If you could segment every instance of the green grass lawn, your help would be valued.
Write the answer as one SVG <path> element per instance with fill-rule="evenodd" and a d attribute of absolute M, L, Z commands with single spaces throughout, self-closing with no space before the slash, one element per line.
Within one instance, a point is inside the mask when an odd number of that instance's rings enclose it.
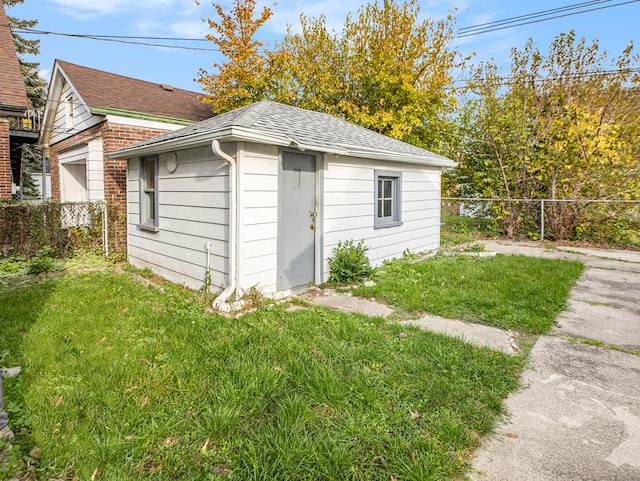
<path fill-rule="evenodd" d="M 427 261 L 412 263 L 405 259 L 398 259 L 388 263 L 376 273 L 377 285 L 370 287 L 362 286 L 353 291 L 354 295 L 377 299 L 415 316 L 421 313 L 430 313 L 450 318 L 458 318 L 506 329 L 513 329 L 530 334 L 540 334 L 548 331 L 559 313 L 565 306 L 571 288 L 583 271 L 583 265 L 575 261 L 542 259 L 532 257 L 498 255 L 494 257 L 478 258 L 463 256 L 437 256 Z"/>
<path fill-rule="evenodd" d="M 468 469 L 471 453 L 502 411 L 502 399 L 518 385 L 517 377 L 526 359 L 470 346 L 458 340 L 367 317 L 321 309 L 302 309 L 290 312 L 279 306 L 267 307 L 234 320 L 206 314 L 192 293 L 167 284 L 165 294 L 108 271 L 98 273 L 76 274 L 42 280 L 17 287 L 0 286 L 0 365 L 21 365 L 24 369 L 18 378 L 5 380 L 8 412 L 15 437 L 13 449 L 0 460 L 0 480 L 22 475 L 24 479 L 141 480 L 198 479 L 269 480 L 429 480 L 456 479 Z M 428 277 L 417 264 L 416 275 Z M 493 297 L 504 283 L 491 288 Z"/>

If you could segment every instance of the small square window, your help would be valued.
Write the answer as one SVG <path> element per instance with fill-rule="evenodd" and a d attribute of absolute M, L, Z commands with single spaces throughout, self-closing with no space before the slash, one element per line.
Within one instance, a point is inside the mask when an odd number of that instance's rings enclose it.
<path fill-rule="evenodd" d="M 143 229 L 156 231 L 158 226 L 158 199 L 157 195 L 158 177 L 158 156 L 151 156 L 141 158 L 140 173 L 140 223 L 139 227 Z"/>
<path fill-rule="evenodd" d="M 375 200 L 374 227 L 378 228 L 402 225 L 401 212 L 402 214 L 401 197 L 402 190 L 401 183 L 401 172 L 375 171 Z"/>

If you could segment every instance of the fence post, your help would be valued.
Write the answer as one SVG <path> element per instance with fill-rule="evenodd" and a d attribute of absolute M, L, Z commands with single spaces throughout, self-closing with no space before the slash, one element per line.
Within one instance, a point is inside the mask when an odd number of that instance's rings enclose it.
<path fill-rule="evenodd" d="M 544 221 L 544 199 L 541 199 L 540 216 L 540 221 L 541 225 L 540 230 L 540 241 L 544 241 L 545 232 Z"/>
<path fill-rule="evenodd" d="M 108 207 L 106 201 L 102 205 L 102 228 L 103 242 L 104 256 L 108 258 L 109 252 L 108 226 Z"/>

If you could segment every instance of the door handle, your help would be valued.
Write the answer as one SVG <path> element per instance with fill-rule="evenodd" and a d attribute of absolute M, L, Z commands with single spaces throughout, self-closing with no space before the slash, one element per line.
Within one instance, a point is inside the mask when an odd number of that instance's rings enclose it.
<path fill-rule="evenodd" d="M 312 230 L 316 229 L 315 228 L 315 224 L 311 223 L 309 228 Z"/>

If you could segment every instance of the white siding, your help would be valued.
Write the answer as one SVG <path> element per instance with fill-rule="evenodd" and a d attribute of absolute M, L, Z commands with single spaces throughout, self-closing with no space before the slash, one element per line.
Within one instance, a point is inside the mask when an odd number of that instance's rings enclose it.
<path fill-rule="evenodd" d="M 85 145 L 80 147 L 60 153 L 59 157 L 60 169 L 59 174 L 60 178 L 61 202 L 82 202 L 87 201 L 88 197 L 87 192 L 87 186 L 88 178 L 86 166 L 86 161 L 88 153 L 88 146 Z"/>
<path fill-rule="evenodd" d="M 55 114 L 53 124 L 53 129 L 49 143 L 52 145 L 61 141 L 100 122 L 102 117 L 93 116 L 85 106 L 76 92 L 71 88 L 70 84 L 64 81 L 62 87 L 60 96 L 56 100 Z M 66 124 L 66 100 L 70 95 L 73 100 L 73 126 L 70 130 Z"/>
<path fill-rule="evenodd" d="M 397 163 L 339 157 L 326 155 L 322 168 L 320 199 L 323 203 L 319 226 L 322 230 L 321 269 L 325 280 L 328 275 L 327 259 L 339 241 L 363 239 L 369 248 L 368 255 L 374 267 L 389 258 L 401 256 L 404 250 L 419 252 L 439 248 L 440 169 Z M 178 151 L 178 169 L 170 175 L 166 168 L 167 154 L 160 155 L 158 182 L 158 208 L 159 232 L 139 230 L 139 160 L 129 160 L 128 185 L 129 258 L 132 264 L 141 267 L 149 267 L 167 279 L 195 289 L 202 287 L 205 275 L 207 242 L 212 242 L 211 268 L 212 284 L 220 288 L 227 286 L 229 267 L 229 186 L 228 167 L 224 161 L 216 159 L 208 147 Z M 263 293 L 273 293 L 277 290 L 278 200 L 280 153 L 279 147 L 245 143 L 237 143 L 238 228 L 237 232 L 239 287 L 242 291 L 256 285 Z M 374 182 L 376 170 L 402 172 L 402 225 L 374 229 Z"/>
<path fill-rule="evenodd" d="M 209 147 L 177 151 L 178 167 L 172 175 L 166 170 L 167 154 L 159 155 L 158 194 L 158 232 L 151 232 L 139 229 L 139 162 L 136 158 L 129 161 L 127 186 L 128 208 L 128 253 L 130 262 L 135 266 L 148 267 L 158 274 L 173 282 L 183 284 L 193 289 L 201 288 L 205 280 L 207 260 L 207 244 L 211 242 L 210 269 L 213 289 L 225 287 L 228 280 L 228 188 L 228 167 L 224 161 L 216 159 Z"/>
<path fill-rule="evenodd" d="M 279 150 L 278 146 L 270 146 L 246 143 L 239 154 L 238 167 L 240 197 L 238 221 L 239 222 L 238 239 L 240 264 L 239 269 L 240 274 L 239 285 L 244 290 L 254 286 L 266 293 L 275 292 L 277 280 L 277 242 Z"/>
<path fill-rule="evenodd" d="M 97 201 L 104 200 L 104 163 L 102 138 L 97 138 L 85 145 L 59 153 L 61 201 Z"/>
<path fill-rule="evenodd" d="M 340 157 L 325 155 L 324 173 L 323 244 L 323 265 L 324 279 L 328 279 L 327 259 L 338 242 L 352 239 L 357 242 L 362 239 L 369 249 L 367 253 L 373 266 L 380 265 L 383 260 L 400 256 L 407 249 L 413 252 L 421 252 L 439 248 L 440 198 L 440 169 L 397 163 Z M 375 229 L 374 224 L 374 188 L 375 170 L 402 172 L 402 225 Z"/>
<path fill-rule="evenodd" d="M 87 196 L 89 201 L 95 201 L 104 200 L 104 160 L 102 139 L 98 138 L 89 142 L 87 149 L 87 158 L 86 162 L 87 174 Z"/>

